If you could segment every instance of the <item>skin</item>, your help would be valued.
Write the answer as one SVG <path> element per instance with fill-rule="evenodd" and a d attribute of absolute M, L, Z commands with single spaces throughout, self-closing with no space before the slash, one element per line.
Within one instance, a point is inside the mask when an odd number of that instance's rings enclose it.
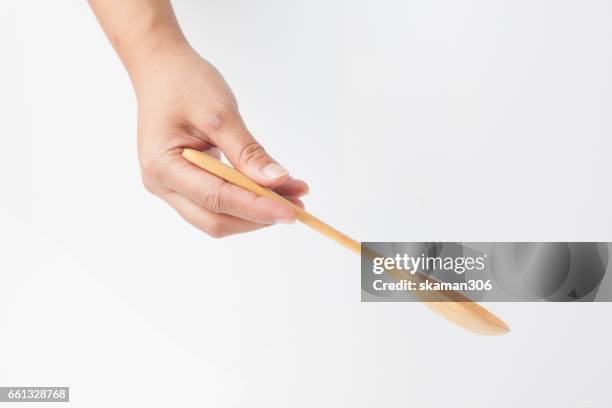
<path fill-rule="evenodd" d="M 255 230 L 275 223 L 295 223 L 295 213 L 291 208 L 268 198 L 262 197 L 226 182 L 186 161 L 181 155 L 183 147 L 204 151 L 219 158 L 221 153 L 239 170 L 261 185 L 271 188 L 302 207 L 299 197 L 309 192 L 306 183 L 295 179 L 266 152 L 250 133 L 240 115 L 235 97 L 220 73 L 189 45 L 179 26 L 169 0 L 89 0 L 90 5 L 130 76 L 138 100 L 138 151 L 143 183 L 146 189 L 166 201 L 188 222 L 213 237 L 221 237 Z"/>

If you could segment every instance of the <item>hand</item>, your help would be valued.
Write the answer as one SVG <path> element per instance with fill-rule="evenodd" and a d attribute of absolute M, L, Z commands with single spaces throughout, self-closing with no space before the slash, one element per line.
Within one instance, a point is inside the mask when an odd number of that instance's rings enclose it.
<path fill-rule="evenodd" d="M 255 230 L 267 225 L 295 222 L 295 214 L 291 208 L 268 198 L 258 196 L 208 173 L 185 160 L 181 155 L 183 147 L 207 152 L 219 158 L 221 150 L 233 166 L 261 185 L 269 187 L 298 205 L 303 206 L 298 197 L 308 193 L 308 188 L 305 182 L 291 178 L 285 169 L 273 160 L 248 131 L 239 113 L 235 97 L 219 72 L 185 43 L 150 51 L 141 63 L 131 65 L 130 71 L 138 99 L 138 148 L 143 180 L 146 189 L 166 201 L 187 221 L 211 236 L 218 237 Z"/>

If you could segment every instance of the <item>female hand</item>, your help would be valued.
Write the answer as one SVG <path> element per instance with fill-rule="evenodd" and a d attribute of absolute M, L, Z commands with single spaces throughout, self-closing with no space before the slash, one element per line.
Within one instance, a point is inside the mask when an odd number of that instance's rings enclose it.
<path fill-rule="evenodd" d="M 150 51 L 141 63 L 132 65 L 130 71 L 138 97 L 138 149 L 143 181 L 147 190 L 160 197 L 177 210 L 183 218 L 212 237 L 220 237 L 254 230 L 270 224 L 295 222 L 295 214 L 291 208 L 269 198 L 262 197 L 226 182 L 186 161 L 181 155 L 183 148 L 189 148 L 204 151 L 219 158 L 221 150 L 233 166 L 261 185 L 272 188 L 298 205 L 303 206 L 298 197 L 308 193 L 308 188 L 305 182 L 291 178 L 285 169 L 273 160 L 249 132 L 240 116 L 235 98 L 222 76 L 213 66 L 203 59 L 186 42 Z"/>
<path fill-rule="evenodd" d="M 308 186 L 302 181 L 292 179 L 284 168 L 274 161 L 248 131 L 241 117 L 233 94 L 219 72 L 191 48 L 181 30 L 169 0 L 89 0 L 91 7 L 130 75 L 138 100 L 138 149 L 143 181 L 147 190 L 162 198 L 178 211 L 187 221 L 213 237 L 219 237 L 253 230 L 276 223 L 291 223 L 295 221 L 293 208 L 268 198 L 263 198 L 222 180 L 186 161 L 181 155 L 183 148 L 200 150 L 219 157 L 221 151 L 236 168 L 263 186 L 272 188 L 298 205 L 303 206 L 297 197 L 307 194 Z"/>

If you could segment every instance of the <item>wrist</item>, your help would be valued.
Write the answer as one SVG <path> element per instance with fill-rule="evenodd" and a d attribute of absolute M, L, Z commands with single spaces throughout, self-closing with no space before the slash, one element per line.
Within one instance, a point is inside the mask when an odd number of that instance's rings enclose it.
<path fill-rule="evenodd" d="M 134 88 L 137 95 L 155 73 L 159 70 L 160 66 L 178 55 L 195 52 L 188 43 L 180 30 L 158 28 L 155 33 L 151 33 L 141 36 L 141 41 L 135 41 L 133 45 L 119 53 L 121 59 L 129 75 Z"/>

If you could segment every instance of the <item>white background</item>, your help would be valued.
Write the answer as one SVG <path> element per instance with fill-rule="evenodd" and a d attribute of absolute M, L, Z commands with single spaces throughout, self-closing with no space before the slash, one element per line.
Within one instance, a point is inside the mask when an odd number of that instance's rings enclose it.
<path fill-rule="evenodd" d="M 359 258 L 301 226 L 284 226 L 222 240 L 210 239 L 183 222 L 170 208 L 141 188 L 135 149 L 135 100 L 126 74 L 84 1 L 4 2 L 0 14 L 0 183 L 0 385 L 71 386 L 71 406 L 360 407 L 611 407 L 612 304 L 490 304 L 490 308 L 506 320 L 514 331 L 500 338 L 478 337 L 451 325 L 418 304 L 360 304 Z M 293 174 L 310 182 L 312 192 L 306 202 L 309 210 L 360 240 L 409 241 L 531 241 L 612 240 L 611 150 L 612 146 L 612 3 L 608 1 L 390 1 L 182 0 L 174 4 L 190 42 L 221 70 L 237 95 L 244 116 L 252 131 Z"/>

